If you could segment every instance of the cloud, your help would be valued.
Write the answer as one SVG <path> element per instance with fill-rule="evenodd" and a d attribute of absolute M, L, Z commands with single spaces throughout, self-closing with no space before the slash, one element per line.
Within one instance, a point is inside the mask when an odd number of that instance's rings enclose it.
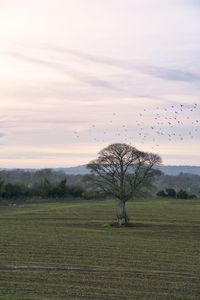
<path fill-rule="evenodd" d="M 99 87 L 109 89 L 117 89 L 119 88 L 112 83 L 108 81 L 100 79 L 95 76 L 84 74 L 79 71 L 79 72 L 74 71 L 72 70 L 63 63 L 62 65 L 56 62 L 49 61 L 38 58 L 25 55 L 20 53 L 12 52 L 0 52 L 0 54 L 25 62 L 37 65 L 43 66 L 47 68 L 49 68 L 68 76 L 72 77 L 72 78 L 81 82 L 89 85 L 93 87 Z"/>
<path fill-rule="evenodd" d="M 108 57 L 104 56 L 96 55 L 91 54 L 76 50 L 68 49 L 60 47 L 50 47 L 46 49 L 51 49 L 59 53 L 67 54 L 80 58 L 87 60 L 91 62 L 103 64 L 108 65 L 119 68 L 134 69 L 132 68 L 136 67 L 136 64 L 132 62 L 123 60 L 115 59 Z"/>
<path fill-rule="evenodd" d="M 103 64 L 114 67 L 131 71 L 139 71 L 143 73 L 148 74 L 161 79 L 172 81 L 178 81 L 193 82 L 199 80 L 200 80 L 200 75 L 195 73 L 174 68 L 170 68 L 157 66 L 148 66 L 141 62 L 123 60 L 110 58 L 110 57 L 101 56 L 85 53 L 80 51 L 61 48 L 57 47 L 53 47 L 52 49 L 58 52 L 72 55 L 79 58 L 87 60 L 91 62 L 99 64 Z"/>
<path fill-rule="evenodd" d="M 178 81 L 193 82 L 199 80 L 200 80 L 200 75 L 195 74 L 191 72 L 179 70 L 177 69 L 173 69 L 161 67 L 149 66 L 145 66 L 144 68 L 144 72 L 148 72 L 147 73 L 159 78 L 172 81 Z"/>
<path fill-rule="evenodd" d="M 34 52 L 38 55 L 29 55 L 23 53 L 7 51 L 0 53 L 9 57 L 31 64 L 41 66 L 71 77 L 73 80 L 77 81 L 78 85 L 65 84 L 61 85 L 57 83 L 45 88 L 40 86 L 39 89 L 28 87 L 29 97 L 33 97 L 47 96 L 51 98 L 68 99 L 78 100 L 83 99 L 91 99 L 91 95 L 95 94 L 95 101 L 99 101 L 100 97 L 115 97 L 115 99 L 121 99 L 121 97 L 136 97 L 156 99 L 161 97 L 163 93 L 167 95 L 174 90 L 175 86 L 169 84 L 174 82 L 196 83 L 200 78 L 200 76 L 192 72 L 181 70 L 177 68 L 169 68 L 160 66 L 146 65 L 145 63 L 128 60 L 117 59 L 105 56 L 91 54 L 76 50 L 59 47 L 52 47 L 46 48 L 42 47 L 42 53 Z M 26 90 L 23 86 L 23 91 L 20 93 L 20 97 L 25 97 Z M 116 68 L 117 70 L 102 68 L 102 65 Z M 83 60 L 83 62 L 75 60 L 70 60 L 70 56 Z M 156 78 L 162 79 L 164 84 L 158 84 Z M 60 55 L 52 55 L 52 50 Z M 95 65 L 87 67 L 87 62 Z M 168 86 L 164 81 L 169 81 Z M 70 61 L 70 66 L 66 65 Z M 183 92 L 184 87 L 180 88 Z M 144 83 L 145 85 L 145 94 L 144 91 Z M 11 94 L 11 91 L 6 92 Z M 161 103 L 164 100 L 160 99 Z"/>
<path fill-rule="evenodd" d="M 199 0 L 184 0 L 184 3 L 189 6 L 194 6 L 198 8 L 199 6 L 200 8 L 200 4 Z M 179 1 L 180 3 L 180 0 Z"/>
<path fill-rule="evenodd" d="M 100 87 L 108 89 L 112 89 L 116 90 L 119 89 L 112 81 L 108 81 L 99 79 L 94 77 L 87 77 L 87 79 L 85 81 L 89 84 L 94 87 Z"/>

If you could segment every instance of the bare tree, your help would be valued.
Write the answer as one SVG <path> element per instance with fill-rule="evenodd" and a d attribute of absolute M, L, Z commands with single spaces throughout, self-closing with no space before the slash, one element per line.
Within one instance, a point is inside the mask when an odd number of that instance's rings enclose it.
<path fill-rule="evenodd" d="M 97 186 L 107 194 L 113 196 L 118 199 L 119 217 L 119 224 L 123 225 L 127 224 L 128 220 L 125 206 L 126 202 L 134 197 L 139 188 L 148 182 L 155 175 L 155 171 L 153 167 L 162 163 L 161 156 L 154 154 L 140 151 L 134 147 L 126 144 L 116 143 L 117 144 L 112 144 L 105 148 L 100 151 L 97 159 L 90 162 L 86 167 L 91 170 L 93 175 L 93 179 Z"/>

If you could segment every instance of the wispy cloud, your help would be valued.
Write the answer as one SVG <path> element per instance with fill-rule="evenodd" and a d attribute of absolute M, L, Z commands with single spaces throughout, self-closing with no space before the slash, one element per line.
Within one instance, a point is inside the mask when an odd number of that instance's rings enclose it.
<path fill-rule="evenodd" d="M 25 62 L 45 67 L 45 68 L 49 68 L 53 70 L 63 74 L 71 77 L 76 80 L 94 87 L 97 87 L 109 89 L 118 89 L 118 87 L 113 85 L 113 83 L 94 76 L 74 71 L 67 66 L 66 65 L 64 61 L 63 64 L 61 64 L 53 61 L 45 60 L 40 58 L 28 56 L 21 53 L 11 52 L 0 52 L 0 54 L 19 60 Z"/>
<path fill-rule="evenodd" d="M 52 47 L 52 49 L 60 53 L 63 53 L 72 55 L 79 58 L 87 60 L 91 62 L 99 64 L 103 64 L 117 68 L 123 69 L 131 71 L 137 71 L 157 77 L 165 80 L 174 81 L 178 81 L 193 82 L 199 80 L 200 80 L 200 74 L 196 74 L 190 71 L 173 68 L 160 66 L 155 66 L 147 65 L 143 62 L 134 61 L 130 61 L 118 59 L 115 59 L 108 57 L 86 53 L 77 50 L 65 49 L 57 47 Z"/>
<path fill-rule="evenodd" d="M 172 81 L 176 81 L 195 82 L 199 80 L 200 80 L 200 75 L 187 71 L 180 70 L 176 69 L 172 69 L 168 68 L 151 66 L 146 66 L 144 67 L 143 67 L 145 72 L 159 78 Z"/>
<path fill-rule="evenodd" d="M 200 70 L 199 55 L 200 47 L 199 0 L 171 0 L 167 1 L 153 0 L 127 1 L 115 0 L 73 0 L 42 0 L 18 1 L 8 0 L 3 2 L 0 0 L 0 17 L 1 21 L 0 32 L 0 113 L 0 136 L 1 166 L 51 166 L 82 163 L 86 162 L 103 147 L 112 142 L 122 141 L 125 137 L 146 151 L 154 147 L 153 134 L 150 127 L 154 123 L 165 132 L 166 136 L 155 136 L 156 140 L 160 141 L 159 152 L 170 164 L 175 156 L 177 164 L 183 152 L 185 157 L 198 152 L 200 128 L 195 134 L 193 140 L 189 139 L 190 125 L 196 128 L 198 124 L 192 124 L 193 120 L 199 119 L 199 111 L 192 111 L 192 104 L 197 103 L 200 109 Z M 177 136 L 170 145 L 167 136 L 171 131 Z M 139 134 L 141 129 L 146 136 L 144 145 Z M 174 113 L 172 107 L 176 107 L 178 114 L 177 119 L 173 119 Z M 179 133 L 185 137 L 183 142 L 176 138 Z M 175 123 L 173 128 L 168 126 L 172 119 Z M 153 118 L 158 112 L 162 116 L 158 119 Z M 77 149 L 77 155 L 73 155 L 75 145 Z M 186 119 L 189 111 L 191 119 Z M 184 105 L 185 112 L 179 108 Z M 29 150 L 29 146 L 38 148 Z M 140 120 L 140 126 L 135 123 Z M 169 152 L 173 156 L 168 158 Z M 194 159 L 198 163 L 198 156 Z"/>
<path fill-rule="evenodd" d="M 51 46 L 45 49 L 57 51 L 57 53 L 68 54 L 76 57 L 79 58 L 87 60 L 91 62 L 108 65 L 113 67 L 126 69 L 133 70 L 134 68 L 137 69 L 138 65 L 136 62 L 133 62 L 124 60 L 116 59 L 109 57 L 97 55 L 92 54 L 83 52 L 78 50 L 68 49 L 60 47 Z"/>

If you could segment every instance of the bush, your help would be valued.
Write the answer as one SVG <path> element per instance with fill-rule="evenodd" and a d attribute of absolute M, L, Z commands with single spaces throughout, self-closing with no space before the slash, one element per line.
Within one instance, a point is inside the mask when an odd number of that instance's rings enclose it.
<path fill-rule="evenodd" d="M 175 193 L 177 192 L 173 189 L 166 189 L 165 191 L 163 190 L 159 191 L 156 195 L 160 197 L 166 197 L 182 199 L 193 199 L 197 198 L 196 195 L 192 194 L 193 195 L 186 193 L 188 192 L 182 189 L 178 191 L 180 192 Z"/>
<path fill-rule="evenodd" d="M 0 196 L 2 196 L 3 190 L 4 182 L 0 177 Z"/>
<path fill-rule="evenodd" d="M 159 191 L 156 195 L 159 197 L 167 197 L 167 195 L 164 190 L 160 190 L 162 191 Z"/>
<path fill-rule="evenodd" d="M 74 197 L 82 197 L 84 192 L 83 188 L 81 186 L 77 185 L 78 186 L 71 186 L 69 189 L 70 195 Z"/>
<path fill-rule="evenodd" d="M 56 183 L 52 183 L 47 179 L 45 178 L 40 184 L 36 184 L 31 190 L 32 197 L 33 196 L 38 196 L 46 198 L 51 198 L 64 197 L 68 195 L 69 193 L 69 189 L 66 182 L 66 179 L 62 179 L 60 182 Z"/>
<path fill-rule="evenodd" d="M 177 194 L 177 198 L 182 199 L 193 199 L 197 198 L 196 195 L 192 194 L 188 194 L 187 191 L 181 189 Z"/>
<path fill-rule="evenodd" d="M 50 179 L 46 177 L 41 180 L 30 183 L 26 185 L 22 183 L 15 183 L 7 181 L 6 183 L 0 179 L 0 197 L 7 199 L 15 199 L 25 197 L 31 197 L 36 198 L 40 201 L 41 198 L 48 199 L 60 198 L 69 197 L 76 197 L 86 199 L 97 199 L 102 197 L 102 193 L 92 187 L 87 187 L 84 183 L 84 187 L 80 184 L 75 184 L 68 186 L 66 177 L 65 176 L 58 178 L 50 180 Z"/>
<path fill-rule="evenodd" d="M 52 192 L 52 186 L 48 179 L 45 178 L 41 183 L 34 185 L 31 189 L 31 195 L 34 196 L 46 197 L 50 197 L 50 196 Z"/>
<path fill-rule="evenodd" d="M 29 195 L 29 191 L 27 187 L 26 187 L 22 184 L 18 184 L 8 183 L 3 186 L 1 196 L 4 198 L 12 198 L 10 199 L 16 198 L 20 198 L 25 197 Z"/>
<path fill-rule="evenodd" d="M 69 188 L 68 188 L 66 183 L 66 179 L 62 179 L 64 180 L 61 180 L 58 184 L 54 186 L 50 192 L 50 196 L 53 197 L 64 197 L 68 195 L 69 193 Z"/>
<path fill-rule="evenodd" d="M 181 189 L 178 193 L 173 189 L 167 189 L 164 191 L 165 190 L 159 191 L 156 195 L 159 197 L 166 197 L 182 199 L 193 199 L 197 198 L 196 195 L 193 194 L 193 195 L 187 193 L 187 191 Z"/>
<path fill-rule="evenodd" d="M 175 190 L 171 188 L 167 188 L 169 189 L 166 189 L 167 196 L 172 198 L 176 198 L 177 195 Z"/>

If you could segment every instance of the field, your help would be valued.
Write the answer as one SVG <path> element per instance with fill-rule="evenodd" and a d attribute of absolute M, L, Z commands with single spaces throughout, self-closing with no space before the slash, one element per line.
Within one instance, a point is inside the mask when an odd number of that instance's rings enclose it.
<path fill-rule="evenodd" d="M 48 204 L 39 204 L 23 205 L 0 211 L 0 300 L 6 300 L 39 299 L 43 300 L 70 299 L 108 299 L 159 300 L 174 299 L 185 300 L 200 299 L 200 200 L 150 200 L 127 203 L 128 211 L 134 226 L 127 228 L 116 228 L 108 225 L 116 219 L 116 209 L 114 201 L 87 201 Z"/>

